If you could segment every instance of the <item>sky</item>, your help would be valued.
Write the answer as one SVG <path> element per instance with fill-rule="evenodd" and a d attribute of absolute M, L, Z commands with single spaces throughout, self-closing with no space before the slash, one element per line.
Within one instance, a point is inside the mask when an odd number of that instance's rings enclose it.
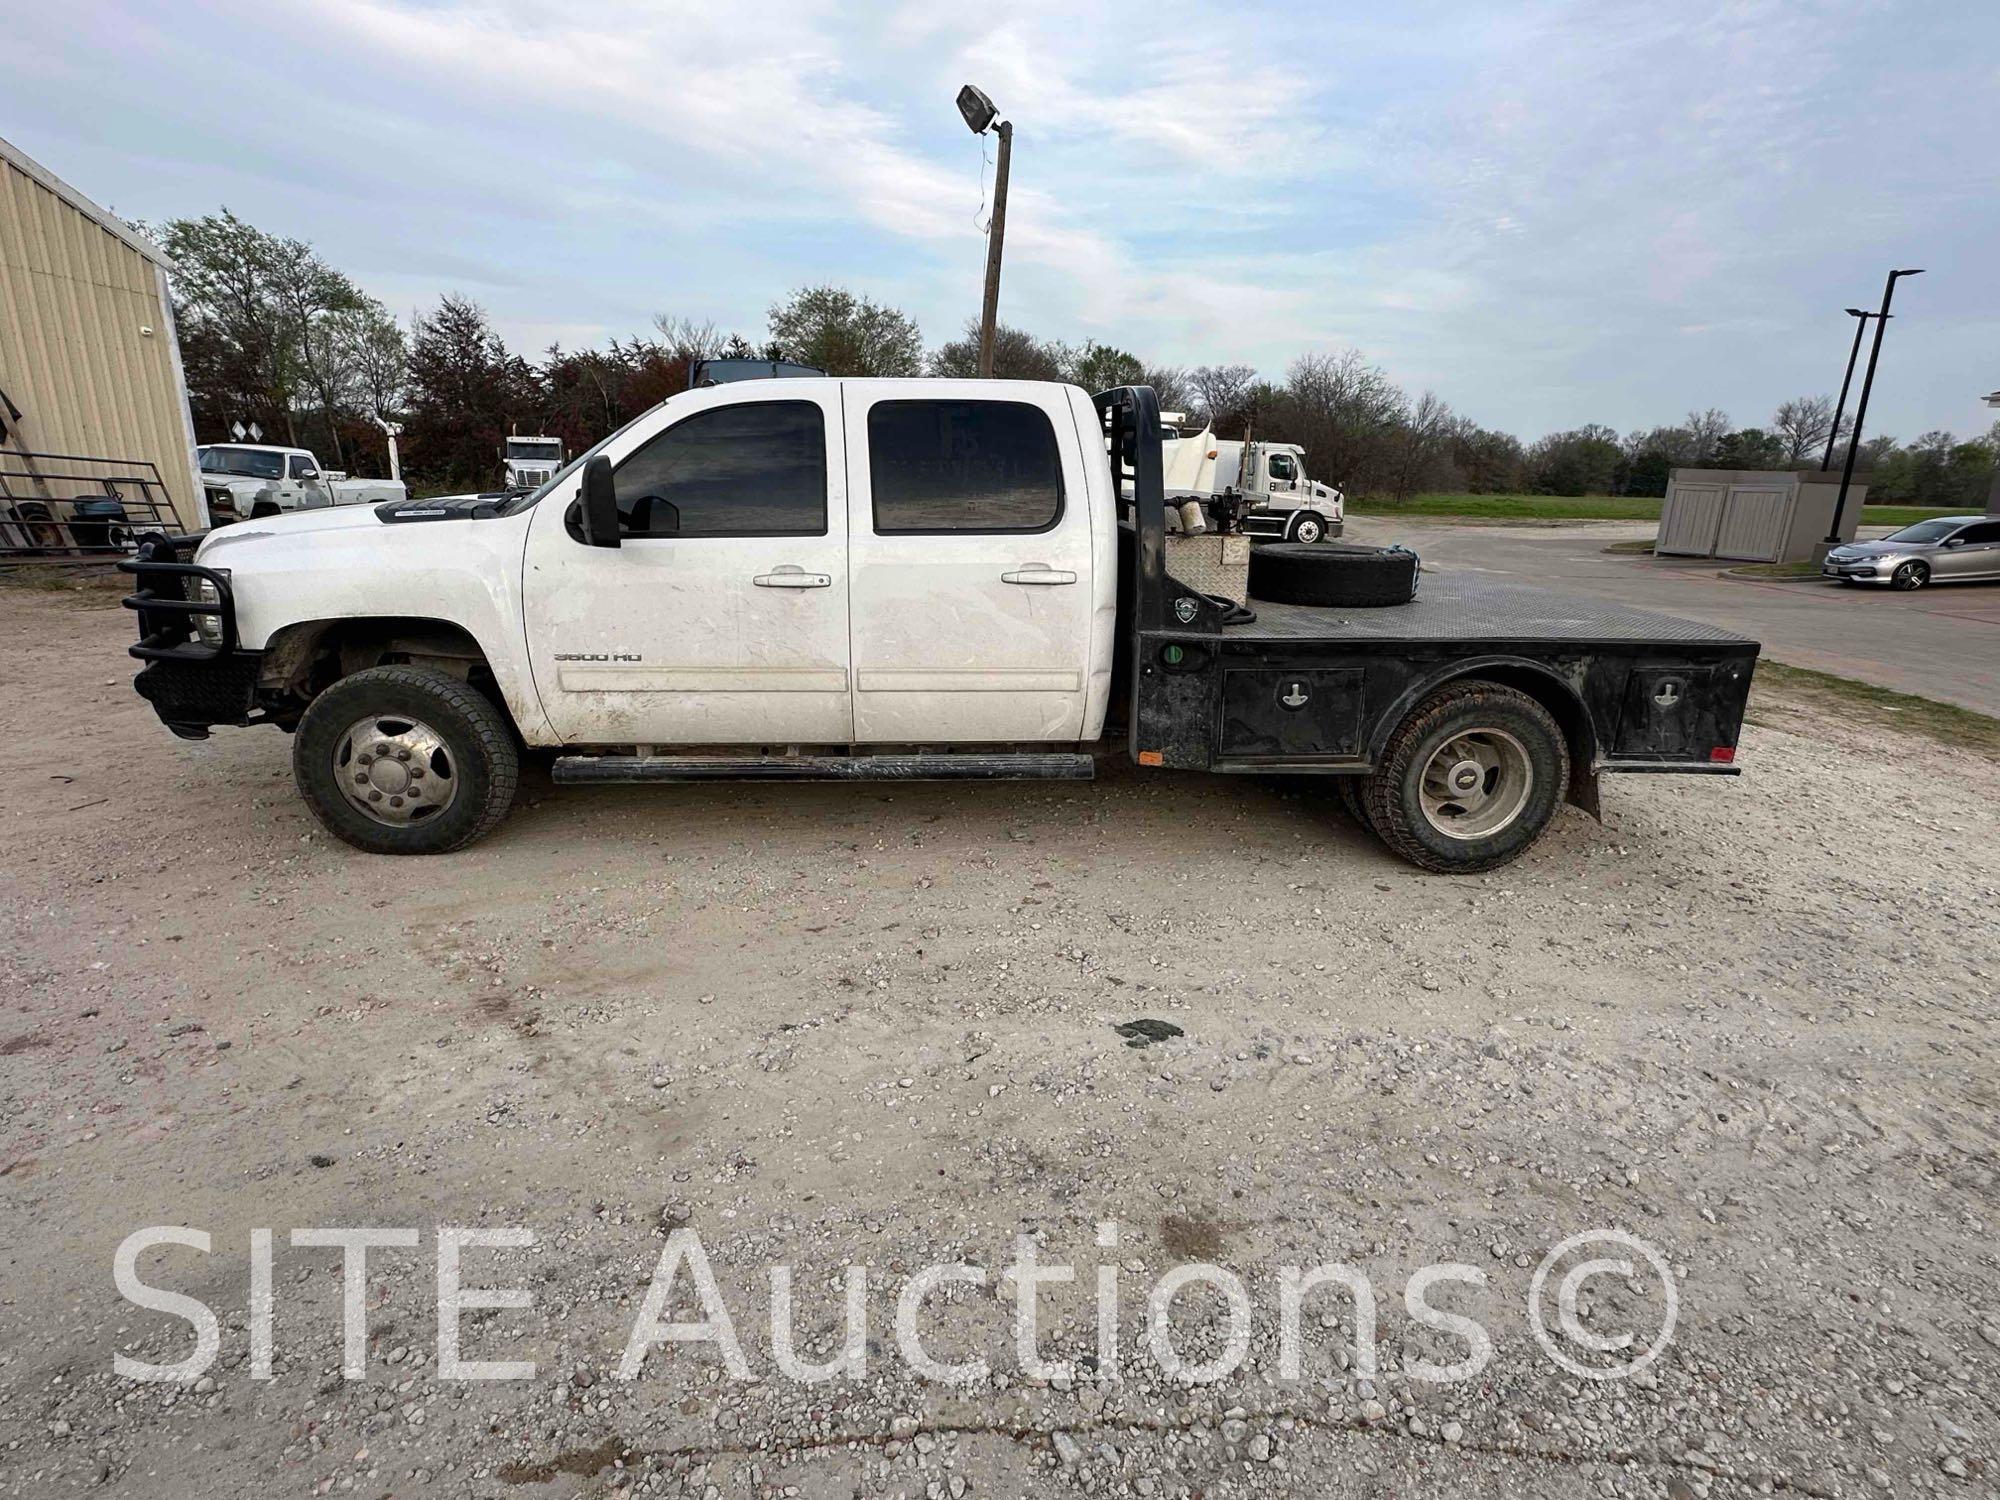
<path fill-rule="evenodd" d="M 1587 0 L 1209 5 L 1002 4 L 489 0 L 254 0 L 152 5 L 66 0 L 11 8 L 0 53 L 0 134 L 99 203 L 141 221 L 230 209 L 267 231 L 305 239 L 404 319 L 451 291 L 473 297 L 521 352 L 644 333 L 659 312 L 761 337 L 768 307 L 796 286 L 831 281 L 905 309 L 934 348 L 978 314 L 992 143 L 969 134 L 952 105 L 961 82 L 981 85 L 1016 127 L 1000 317 L 1040 336 L 1111 343 L 1159 364 L 1248 363 L 1275 379 L 1302 353 L 1357 347 L 1412 391 L 1433 389 L 1466 417 L 1526 436 L 1596 421 L 1629 431 L 1714 405 L 1752 427 L 1788 397 L 1837 389 L 1853 332 L 1846 306 L 1875 307 L 1890 267 L 1926 268 L 1900 285 L 1869 418 L 1870 432 L 1982 431 L 1994 417 L 1978 398 L 2000 387 L 2000 7 L 1991 0 Z"/>

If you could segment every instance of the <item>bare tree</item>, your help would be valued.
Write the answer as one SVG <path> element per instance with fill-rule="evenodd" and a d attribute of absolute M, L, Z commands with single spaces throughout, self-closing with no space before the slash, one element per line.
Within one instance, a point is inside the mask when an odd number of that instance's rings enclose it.
<path fill-rule="evenodd" d="M 1702 412 L 1690 411 L 1683 425 L 1689 436 L 1689 450 L 1686 462 L 1698 466 L 1710 461 L 1722 439 L 1732 430 L 1732 423 L 1727 414 L 1716 408 L 1710 408 Z"/>
<path fill-rule="evenodd" d="M 1800 464 L 1820 453 L 1833 432 L 1835 404 L 1830 396 L 1814 396 L 1791 399 L 1781 404 L 1772 418 L 1771 430 L 1783 447 L 1786 464 Z M 1843 436 L 1850 427 L 1850 420 L 1843 415 L 1840 425 Z"/>
<path fill-rule="evenodd" d="M 1257 379 L 1257 373 L 1252 366 L 1236 364 L 1220 366 L 1200 366 L 1189 373 L 1188 380 L 1196 410 L 1218 430 L 1225 426 L 1233 426 L 1241 421 L 1250 391 Z"/>
<path fill-rule="evenodd" d="M 726 342 L 712 321 L 696 321 L 662 312 L 654 314 L 653 323 L 671 357 L 687 361 L 707 360 L 721 356 Z"/>
<path fill-rule="evenodd" d="M 1415 493 L 1437 464 L 1456 429 L 1456 421 L 1448 405 L 1433 392 L 1425 391 L 1410 410 L 1399 431 L 1400 443 L 1392 471 L 1392 487 L 1394 498 L 1400 501 Z"/>

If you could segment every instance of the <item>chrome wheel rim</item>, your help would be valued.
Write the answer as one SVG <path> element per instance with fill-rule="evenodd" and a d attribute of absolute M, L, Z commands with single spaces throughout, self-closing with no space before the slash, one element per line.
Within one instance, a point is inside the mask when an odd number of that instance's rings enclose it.
<path fill-rule="evenodd" d="M 1441 835 L 1458 840 L 1474 840 L 1492 836 L 1512 824 L 1525 809 L 1534 785 L 1533 765 L 1522 742 L 1504 730 L 1487 728 L 1465 731 L 1451 736 L 1432 753 L 1419 778 L 1419 805 L 1426 822 Z"/>
<path fill-rule="evenodd" d="M 1321 529 L 1317 522 L 1309 521 L 1302 521 L 1298 526 L 1295 534 L 1298 541 L 1306 543 L 1317 542 L 1321 536 Z"/>
<path fill-rule="evenodd" d="M 455 761 L 442 736 L 427 725 L 409 717 L 377 714 L 353 723 L 335 742 L 331 759 L 334 781 L 349 804 L 376 823 L 394 828 L 433 820 L 451 806 L 459 789 Z"/>

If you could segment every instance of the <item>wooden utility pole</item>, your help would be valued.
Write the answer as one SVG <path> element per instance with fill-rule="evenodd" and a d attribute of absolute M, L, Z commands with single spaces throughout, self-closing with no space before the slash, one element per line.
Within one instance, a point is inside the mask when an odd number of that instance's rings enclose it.
<path fill-rule="evenodd" d="M 991 378 L 993 373 L 997 313 L 1011 150 L 1012 128 L 1010 122 L 1002 121 L 997 126 L 999 145 L 993 207 L 990 220 L 978 360 L 978 373 L 981 378 Z"/>

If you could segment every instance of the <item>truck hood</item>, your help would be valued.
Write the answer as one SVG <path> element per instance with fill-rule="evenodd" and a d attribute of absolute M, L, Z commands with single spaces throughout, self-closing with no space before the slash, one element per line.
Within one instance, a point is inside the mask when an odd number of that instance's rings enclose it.
<path fill-rule="evenodd" d="M 238 522 L 211 531 L 198 550 L 197 557 L 204 565 L 273 537 L 296 538 L 304 535 L 368 529 L 385 530 L 372 505 L 326 506 Z"/>

